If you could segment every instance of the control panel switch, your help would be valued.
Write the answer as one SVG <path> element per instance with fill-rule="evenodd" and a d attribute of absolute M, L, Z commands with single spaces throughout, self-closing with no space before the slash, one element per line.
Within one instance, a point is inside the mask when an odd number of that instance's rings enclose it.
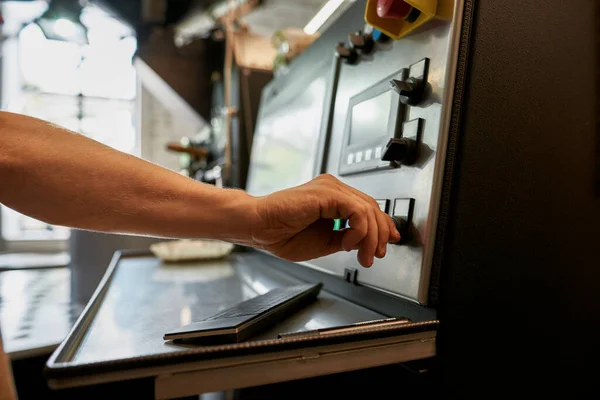
<path fill-rule="evenodd" d="M 382 161 L 386 161 L 395 163 L 399 165 L 409 165 L 416 161 L 418 144 L 415 140 L 406 138 L 391 138 L 385 148 L 382 155 Z"/>
<path fill-rule="evenodd" d="M 390 81 L 391 87 L 400 96 L 400 102 L 406 105 L 414 106 L 421 102 L 425 96 L 427 84 L 429 65 L 429 58 L 423 58 L 423 59 L 411 65 L 408 69 L 408 78 L 404 79 L 394 79 Z"/>
<path fill-rule="evenodd" d="M 401 102 L 406 105 L 416 105 L 422 100 L 425 87 L 425 83 L 421 79 L 410 77 L 403 81 L 394 79 L 395 80 L 390 81 L 392 89 L 399 94 Z"/>
<path fill-rule="evenodd" d="M 405 242 L 408 236 L 409 232 L 409 224 L 407 220 L 403 218 L 398 216 L 393 216 L 392 219 L 396 228 L 400 234 L 401 240 L 400 238 L 400 242 L 397 244 L 401 244 Z"/>

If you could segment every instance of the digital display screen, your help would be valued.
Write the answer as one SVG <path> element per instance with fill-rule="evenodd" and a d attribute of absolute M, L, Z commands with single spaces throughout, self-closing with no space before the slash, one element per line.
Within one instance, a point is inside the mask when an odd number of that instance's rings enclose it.
<path fill-rule="evenodd" d="M 349 142 L 350 146 L 364 143 L 377 138 L 388 135 L 388 122 L 390 111 L 392 104 L 392 91 L 389 90 L 377 96 L 355 105 L 352 109 L 351 125 L 350 129 Z"/>

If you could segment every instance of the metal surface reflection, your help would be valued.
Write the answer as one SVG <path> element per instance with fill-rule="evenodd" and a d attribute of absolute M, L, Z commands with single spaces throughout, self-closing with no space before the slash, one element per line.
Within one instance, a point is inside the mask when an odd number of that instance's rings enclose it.
<path fill-rule="evenodd" d="M 107 361 L 186 350 L 191 346 L 164 342 L 162 337 L 165 332 L 203 318 L 279 286 L 298 284 L 300 281 L 259 263 L 249 254 L 233 254 L 227 260 L 181 264 L 164 264 L 154 257 L 144 257 L 121 259 L 105 296 L 72 360 L 75 364 Z M 381 318 L 381 315 L 322 291 L 316 302 L 256 338 L 276 338 L 279 333 L 309 330 Z"/>
<path fill-rule="evenodd" d="M 263 91 L 258 120 L 251 154 L 258 154 L 258 157 L 252 157 L 249 167 L 247 190 L 252 195 L 260 196 L 305 183 L 315 176 L 317 166 L 321 163 L 322 153 L 321 132 L 329 87 L 336 76 L 330 77 L 330 60 L 319 59 L 309 69 L 299 70 L 270 82 Z"/>

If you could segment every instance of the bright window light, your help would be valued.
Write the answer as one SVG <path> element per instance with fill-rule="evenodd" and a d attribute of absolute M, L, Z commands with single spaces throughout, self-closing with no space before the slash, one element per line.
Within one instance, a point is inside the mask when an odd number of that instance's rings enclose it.
<path fill-rule="evenodd" d="M 309 22 L 304 28 L 304 32 L 309 35 L 315 34 L 319 29 L 331 16 L 342 4 L 345 0 L 329 0 Z"/>
<path fill-rule="evenodd" d="M 97 7 L 90 4 L 84 8 L 81 17 L 82 23 L 65 17 L 57 19 L 40 17 L 47 8 L 47 1 L 28 2 L 0 1 L 0 8 L 7 21 L 2 30 L 10 35 L 2 48 L 4 57 L 0 57 L 3 65 L 3 99 L 11 111 L 40 118 L 78 132 L 126 153 L 133 153 L 136 147 L 135 112 L 135 102 L 137 87 L 137 77 L 132 62 L 137 46 L 134 29 Z M 7 241 L 53 241 L 60 242 L 68 239 L 71 230 L 35 220 L 0 205 L 1 220 L 0 237 Z"/>

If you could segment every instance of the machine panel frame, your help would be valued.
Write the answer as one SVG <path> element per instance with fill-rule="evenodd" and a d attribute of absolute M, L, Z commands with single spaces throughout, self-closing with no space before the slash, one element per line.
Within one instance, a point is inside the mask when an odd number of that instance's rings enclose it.
<path fill-rule="evenodd" d="M 340 160 L 339 175 L 345 175 L 379 169 L 388 169 L 393 167 L 390 163 L 381 160 L 381 155 L 386 144 L 390 138 L 398 138 L 402 137 L 402 126 L 405 110 L 404 106 L 400 101 L 399 95 L 393 91 L 389 84 L 390 80 L 395 79 L 403 80 L 406 76 L 407 71 L 403 69 L 398 72 L 383 79 L 379 82 L 360 93 L 352 97 L 349 102 L 346 122 L 344 130 L 343 146 Z M 351 144 L 351 137 L 353 133 L 352 123 L 355 107 L 383 95 L 388 92 L 391 92 L 391 102 L 387 119 L 387 127 L 385 135 L 375 136 L 367 142 L 355 144 Z M 361 154 L 361 161 L 358 160 L 357 154 Z M 352 162 L 348 161 L 352 158 Z"/>

